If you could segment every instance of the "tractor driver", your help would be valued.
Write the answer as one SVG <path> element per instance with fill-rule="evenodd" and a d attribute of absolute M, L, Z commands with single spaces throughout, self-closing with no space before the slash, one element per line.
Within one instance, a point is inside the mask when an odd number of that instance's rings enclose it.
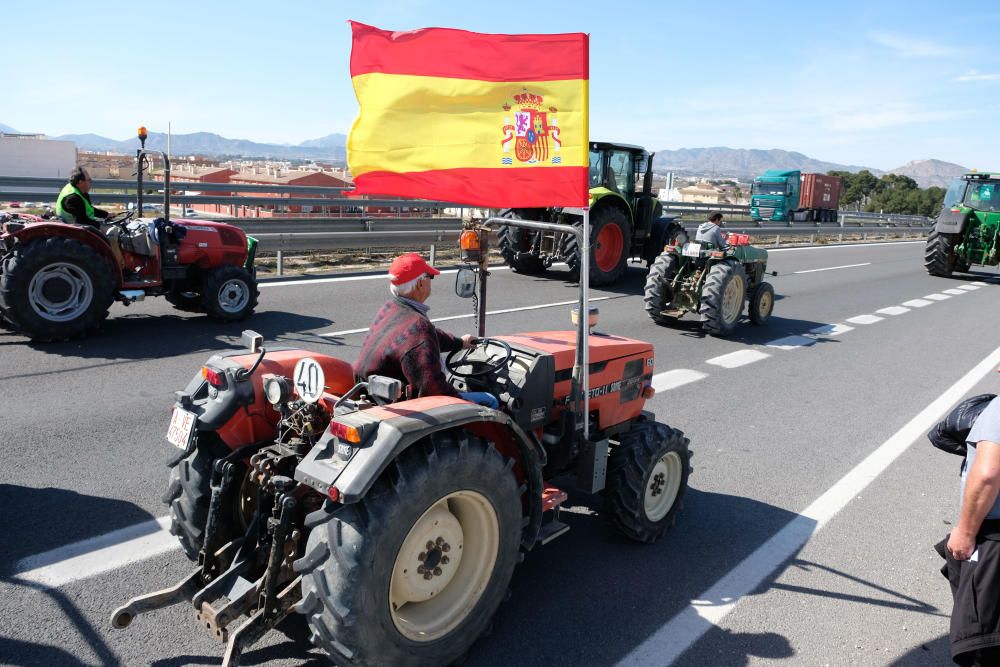
<path fill-rule="evenodd" d="M 56 202 L 56 214 L 65 222 L 100 228 L 100 221 L 109 217 L 110 213 L 101 209 L 95 208 L 92 204 L 89 196 L 92 180 L 89 174 L 83 167 L 77 166 L 70 174 L 69 181 L 62 189 Z"/>
<path fill-rule="evenodd" d="M 396 378 L 408 384 L 411 398 L 437 395 L 454 396 L 495 409 L 499 407 L 498 398 L 486 392 L 457 392 L 444 377 L 440 353 L 472 348 L 477 340 L 469 334 L 459 338 L 439 329 L 432 324 L 428 316 L 429 306 L 424 305 L 431 293 L 431 280 L 441 273 L 416 253 L 405 253 L 395 258 L 389 267 L 390 291 L 392 295 L 375 316 L 358 357 L 353 366 L 355 376 L 361 380 L 375 374 Z"/>
<path fill-rule="evenodd" d="M 726 248 L 727 242 L 727 235 L 722 229 L 722 224 L 723 216 L 721 212 L 713 211 L 709 213 L 707 221 L 701 224 L 696 232 L 695 242 L 707 243 L 718 249 L 722 250 Z"/>

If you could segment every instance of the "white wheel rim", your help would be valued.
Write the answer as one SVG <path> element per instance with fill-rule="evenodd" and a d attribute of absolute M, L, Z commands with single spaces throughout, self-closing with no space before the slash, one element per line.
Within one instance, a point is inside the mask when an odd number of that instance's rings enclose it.
<path fill-rule="evenodd" d="M 249 292 L 249 288 L 243 280 L 235 279 L 231 279 L 221 286 L 218 293 L 218 298 L 219 306 L 225 311 L 231 313 L 236 313 L 243 309 L 247 304 L 250 297 Z"/>
<path fill-rule="evenodd" d="M 759 301 L 758 314 L 762 317 L 768 317 L 773 306 L 772 294 L 768 291 L 762 291 Z"/>
<path fill-rule="evenodd" d="M 744 295 L 743 284 L 741 279 L 737 275 L 727 282 L 723 295 L 722 308 L 721 308 L 724 321 L 728 323 L 735 321 L 738 317 L 741 309 Z"/>
<path fill-rule="evenodd" d="M 389 589 L 389 610 L 396 629 L 407 639 L 418 642 L 433 641 L 449 633 L 464 621 L 481 597 L 492 575 L 499 552 L 499 525 L 494 508 L 484 496 L 474 491 L 465 490 L 452 493 L 433 504 L 411 528 L 398 552 L 393 566 Z"/>
<path fill-rule="evenodd" d="M 31 279 L 28 290 L 28 300 L 31 307 L 40 317 L 52 322 L 64 322 L 71 321 L 81 316 L 90 306 L 93 299 L 93 286 L 90 276 L 77 265 L 65 262 L 57 262 L 48 265 L 37 272 Z"/>
<path fill-rule="evenodd" d="M 644 508 L 647 518 L 652 522 L 660 521 L 667 515 L 676 501 L 681 485 L 683 463 L 679 454 L 675 452 L 669 452 L 657 461 L 647 480 L 644 497 Z"/>

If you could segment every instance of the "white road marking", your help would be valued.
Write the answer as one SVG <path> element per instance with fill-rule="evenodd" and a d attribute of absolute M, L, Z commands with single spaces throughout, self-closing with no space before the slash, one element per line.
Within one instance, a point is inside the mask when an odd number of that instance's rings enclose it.
<path fill-rule="evenodd" d="M 778 532 L 650 636 L 619 662 L 619 666 L 659 667 L 674 662 L 709 630 L 720 624 L 742 599 L 756 589 L 789 559 L 793 557 L 809 540 L 883 472 L 936 422 L 963 396 L 1000 363 L 1000 347 L 989 355 L 881 445 Z"/>
<path fill-rule="evenodd" d="M 911 308 L 921 308 L 932 304 L 932 302 L 924 299 L 916 299 L 904 302 L 902 305 Z"/>
<path fill-rule="evenodd" d="M 845 321 L 855 324 L 867 325 L 882 321 L 884 318 L 868 314 L 858 316 L 845 319 Z"/>
<path fill-rule="evenodd" d="M 942 301 L 951 298 L 951 297 L 945 294 L 936 293 L 934 294 L 925 295 L 924 299 L 935 301 Z"/>
<path fill-rule="evenodd" d="M 855 328 L 841 323 L 835 324 L 827 324 L 810 330 L 808 334 L 827 336 L 833 336 L 853 330 Z"/>
<path fill-rule="evenodd" d="M 989 286 L 990 283 L 985 282 L 981 281 L 975 281 L 970 284 L 973 285 L 981 287 Z"/>
<path fill-rule="evenodd" d="M 723 355 L 707 360 L 705 363 L 726 368 L 734 368 L 742 366 L 770 357 L 770 354 L 758 350 L 749 349 L 738 351 Z"/>
<path fill-rule="evenodd" d="M 830 267 L 816 269 L 795 271 L 794 274 L 803 274 L 807 273 L 818 272 L 863 266 L 867 266 L 871 264 L 870 262 L 855 264 Z"/>
<path fill-rule="evenodd" d="M 890 246 L 912 244 L 918 244 L 925 245 L 926 241 L 897 241 L 895 242 L 855 243 L 802 247 L 767 249 L 768 253 L 783 252 L 827 250 L 842 248 L 847 248 L 863 246 L 868 247 L 873 247 Z"/>
<path fill-rule="evenodd" d="M 765 344 L 766 346 L 784 350 L 790 350 L 802 347 L 810 346 L 816 343 L 816 339 L 800 335 L 791 335 L 771 341 Z"/>
<path fill-rule="evenodd" d="M 684 369 L 675 369 L 654 375 L 652 379 L 652 386 L 656 392 L 661 392 L 670 390 L 706 378 L 708 374 L 694 370 Z"/>
<path fill-rule="evenodd" d="M 14 565 L 15 575 L 18 580 L 40 584 L 52 588 L 96 575 L 179 548 L 178 539 L 169 533 L 170 518 L 166 516 L 54 549 L 50 551 L 23 559 Z"/>
<path fill-rule="evenodd" d="M 942 292 L 946 294 L 957 295 L 962 295 L 966 293 L 964 290 L 955 288 L 947 289 Z"/>
<path fill-rule="evenodd" d="M 968 285 L 962 285 L 957 287 L 957 289 L 959 289 L 967 291 L 974 291 L 980 289 L 980 286 L 972 284 Z"/>
<path fill-rule="evenodd" d="M 905 307 L 899 306 L 892 306 L 884 308 L 874 311 L 878 313 L 886 315 L 895 316 L 910 312 L 910 309 Z"/>
<path fill-rule="evenodd" d="M 542 309 L 560 306 L 577 304 L 580 300 L 566 301 L 513 308 L 495 310 L 486 312 L 487 315 L 493 315 Z M 322 333 L 318 335 L 329 337 L 361 333 L 367 332 L 369 327 L 362 328 Z M 458 315 L 448 316 L 437 318 L 432 318 L 430 322 L 438 322 L 462 319 L 470 319 L 476 316 L 472 313 Z M 602 297 L 591 298 L 589 302 L 595 302 L 613 299 L 622 298 L 618 296 L 606 296 Z"/>

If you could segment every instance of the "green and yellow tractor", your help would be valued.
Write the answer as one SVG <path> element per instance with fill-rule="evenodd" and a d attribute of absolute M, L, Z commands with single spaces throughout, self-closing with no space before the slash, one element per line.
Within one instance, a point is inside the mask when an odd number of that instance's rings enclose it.
<path fill-rule="evenodd" d="M 1000 190 L 1000 172 L 986 173 L 968 173 L 954 180 L 946 193 L 942 209 L 928 238 L 925 253 L 925 267 L 930 275 L 946 277 L 955 271 L 968 272 L 973 265 L 996 266 L 1000 261 Z"/>
<path fill-rule="evenodd" d="M 681 243 L 688 238 L 675 217 L 664 216 L 662 205 L 652 191 L 652 154 L 639 146 L 591 141 L 589 150 L 591 251 L 590 285 L 605 286 L 615 283 L 623 273 L 630 257 L 642 258 L 650 266 L 665 245 L 673 240 Z M 498 229 L 499 249 L 505 261 L 515 272 L 540 275 L 555 262 L 564 262 L 569 266 L 571 279 L 579 279 L 580 249 L 575 235 L 510 226 Z M 529 209 L 507 209 L 501 212 L 501 217 L 574 225 L 582 224 L 583 208 L 533 208 Z"/>

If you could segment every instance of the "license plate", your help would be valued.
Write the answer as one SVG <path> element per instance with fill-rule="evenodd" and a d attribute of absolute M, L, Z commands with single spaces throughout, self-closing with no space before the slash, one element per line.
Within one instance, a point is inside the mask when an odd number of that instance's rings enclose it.
<path fill-rule="evenodd" d="M 684 245 L 682 253 L 684 256 L 691 257 L 699 257 L 701 252 L 701 243 L 689 242 Z"/>
<path fill-rule="evenodd" d="M 174 407 L 172 416 L 166 437 L 170 443 L 183 450 L 187 450 L 194 432 L 197 416 L 195 414 L 177 407 Z"/>

